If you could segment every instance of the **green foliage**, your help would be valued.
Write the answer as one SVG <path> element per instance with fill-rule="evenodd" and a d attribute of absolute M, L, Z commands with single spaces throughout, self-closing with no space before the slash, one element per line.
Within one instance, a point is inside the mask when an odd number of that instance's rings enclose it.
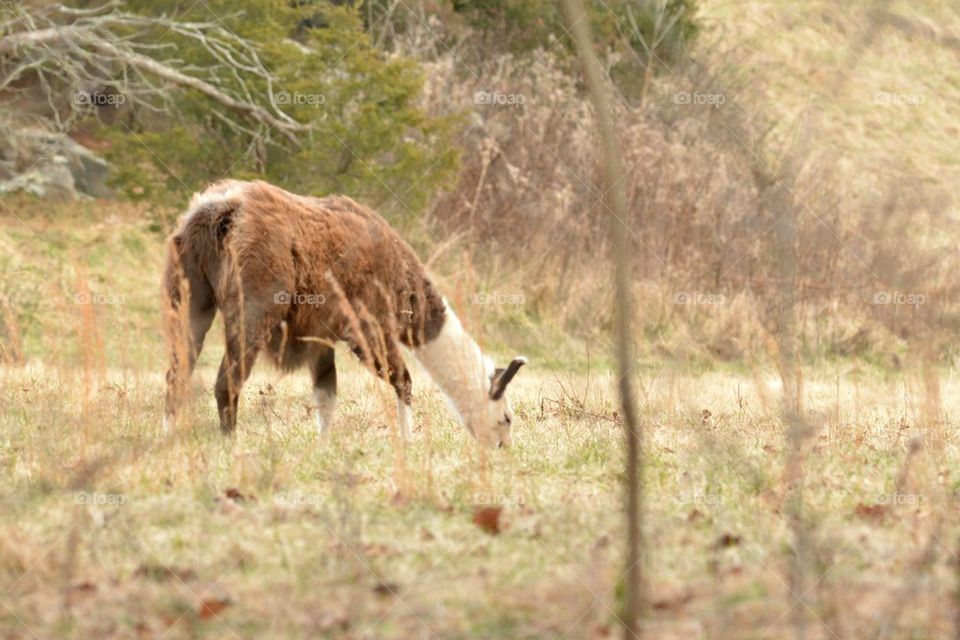
<path fill-rule="evenodd" d="M 339 191 L 373 204 L 399 200 L 400 213 L 421 211 L 429 195 L 453 175 L 458 161 L 452 143 L 458 121 L 457 116 L 437 117 L 424 113 L 418 102 L 424 79 L 416 61 L 383 54 L 372 45 L 361 18 L 361 9 L 342 3 L 265 0 L 207 0 L 183 11 L 184 4 L 173 0 L 131 0 L 126 7 L 143 15 L 168 15 L 186 21 L 215 23 L 255 44 L 260 58 L 276 79 L 272 88 L 277 106 L 297 121 L 313 127 L 292 144 L 282 136 L 251 124 L 251 131 L 238 131 L 223 120 L 222 106 L 191 90 L 176 93 L 176 112 L 158 116 L 145 110 L 131 113 L 102 133 L 114 142 L 110 156 L 117 170 L 113 183 L 126 194 L 144 199 L 169 201 L 220 177 L 261 177 L 295 191 L 319 195 Z M 210 67 L 214 61 L 201 45 L 172 33 L 138 34 L 144 42 L 162 42 L 173 46 L 155 51 L 157 59 L 173 58 L 198 67 Z M 245 76 L 255 102 L 269 107 L 269 91 L 264 80 Z M 233 95 L 242 96 L 241 85 L 221 71 L 221 83 Z"/>
<path fill-rule="evenodd" d="M 679 60 L 685 52 L 688 43 L 695 39 L 699 32 L 699 28 L 695 18 L 696 6 L 693 0 L 625 0 L 616 8 L 617 22 L 625 43 L 645 61 L 653 60 L 655 64 L 670 64 Z"/>
<path fill-rule="evenodd" d="M 695 0 L 594 0 L 586 2 L 588 15 L 595 40 L 600 47 L 618 49 L 629 48 L 646 59 L 651 51 L 655 58 L 668 63 L 678 59 L 687 46 L 698 34 Z M 515 53 L 525 53 L 538 47 L 551 48 L 557 41 L 573 54 L 566 20 L 556 0 L 450 0 L 454 11 L 464 16 L 470 26 L 488 35 L 490 40 L 497 40 L 506 48 Z"/>
<path fill-rule="evenodd" d="M 308 143 L 296 150 L 275 152 L 276 171 L 292 182 L 306 184 L 321 178 L 330 190 L 360 195 L 373 202 L 400 199 L 400 211 L 421 209 L 429 192 L 453 171 L 457 157 L 450 143 L 457 119 L 429 117 L 418 108 L 417 100 L 424 78 L 416 62 L 399 58 L 384 60 L 382 54 L 371 46 L 355 11 L 331 7 L 328 11 L 331 27 L 310 34 L 311 45 L 326 52 L 326 57 L 313 56 L 302 67 L 283 70 L 290 75 L 289 90 L 291 94 L 323 96 L 323 101 L 292 106 L 290 113 L 299 119 L 314 122 L 317 126 Z"/>
<path fill-rule="evenodd" d="M 554 48 L 559 43 L 570 52 L 574 52 L 567 24 L 559 3 L 555 0 L 450 0 L 454 11 L 463 15 L 469 25 L 486 35 L 488 40 L 498 43 L 506 49 L 519 54 L 526 53 L 537 48 Z M 608 9 L 609 5 L 596 0 L 587 4 L 594 37 L 600 42 L 609 42 L 616 36 L 615 19 Z"/>
<path fill-rule="evenodd" d="M 594 39 L 599 51 L 615 51 L 621 53 L 620 59 L 611 69 L 611 77 L 625 96 L 634 101 L 642 101 L 653 74 L 681 61 L 686 53 L 688 45 L 699 34 L 695 0 L 593 0 L 585 3 Z M 521 56 L 538 48 L 559 52 L 565 51 L 573 58 L 575 51 L 569 33 L 569 27 L 558 2 L 551 0 L 450 0 L 454 12 L 461 14 L 469 25 L 481 33 L 487 46 L 504 49 Z"/>
<path fill-rule="evenodd" d="M 525 52 L 540 46 L 547 46 L 549 36 L 562 34 L 563 17 L 558 3 L 553 0 L 451 0 L 454 11 L 463 15 L 471 26 L 494 37 L 502 38 L 502 43 L 509 49 L 516 52 Z"/>

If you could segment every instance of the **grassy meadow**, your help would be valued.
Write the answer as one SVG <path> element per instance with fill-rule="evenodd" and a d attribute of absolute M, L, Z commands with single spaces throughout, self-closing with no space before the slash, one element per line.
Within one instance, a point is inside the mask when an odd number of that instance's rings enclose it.
<path fill-rule="evenodd" d="M 212 388 L 223 337 L 216 324 L 193 382 L 193 401 L 172 435 L 161 432 L 164 356 L 154 309 L 161 237 L 129 207 L 98 225 L 81 206 L 70 223 L 51 229 L 42 215 L 3 218 L 4 244 L 15 247 L 5 274 L 35 306 L 36 319 L 19 332 L 26 361 L 0 369 L 0 635 L 11 638 L 73 637 L 600 638 L 616 635 L 622 595 L 622 430 L 611 372 L 604 363 L 536 355 L 514 382 L 514 447 L 507 451 L 478 451 L 424 375 L 415 372 L 416 438 L 406 449 L 398 443 L 392 391 L 364 370 L 347 351 L 339 352 L 341 390 L 335 428 L 322 443 L 315 436 L 307 372 L 280 377 L 262 362 L 243 392 L 237 439 L 227 442 L 219 433 Z M 635 371 L 646 438 L 644 556 L 648 609 L 642 626 L 655 638 L 791 638 L 800 624 L 812 638 L 946 638 L 956 613 L 957 488 L 955 419 L 960 381 L 949 371 L 931 388 L 931 374 L 906 368 L 894 373 L 848 359 L 813 367 L 803 385 L 805 431 L 794 454 L 780 412 L 781 383 L 774 368 L 719 366 L 694 369 L 666 361 L 644 360 Z M 70 247 L 83 247 L 88 259 L 72 265 Z"/>
<path fill-rule="evenodd" d="M 405 447 L 399 442 L 393 391 L 339 348 L 339 404 L 330 434 L 317 438 L 308 372 L 280 376 L 261 360 L 242 392 L 236 438 L 222 437 L 212 390 L 225 339 L 218 317 L 191 383 L 190 400 L 172 434 L 161 429 L 167 357 L 161 332 L 160 283 L 165 238 L 179 215 L 177 190 L 222 160 L 240 177 L 257 174 L 256 145 L 238 134 L 233 146 L 187 154 L 192 128 L 122 140 L 161 163 L 115 160 L 139 197 L 54 203 L 20 193 L 0 194 L 0 640 L 62 638 L 598 639 L 620 637 L 625 573 L 624 432 L 610 341 L 613 311 L 602 183 L 592 121 L 573 58 L 552 35 L 531 52 L 514 52 L 444 3 L 426 3 L 390 32 L 392 12 L 366 28 L 358 13 L 350 26 L 377 44 L 349 69 L 361 76 L 406 56 L 423 72 L 416 83 L 390 69 L 359 94 L 329 95 L 331 113 L 358 117 L 316 134 L 324 145 L 269 168 L 311 188 L 315 166 L 331 184 L 378 208 L 410 239 L 471 334 L 501 362 L 520 352 L 531 358 L 509 389 L 515 414 L 512 449 L 479 450 L 423 372 L 414 368 L 415 438 Z M 643 637 L 660 640 L 933 639 L 960 637 L 960 376 L 956 188 L 960 175 L 960 12 L 947 0 L 865 3 L 705 0 L 696 4 L 700 31 L 689 68 L 659 69 L 638 101 L 618 106 L 636 251 L 636 387 L 643 431 Z M 800 341 L 797 389 L 783 389 L 777 340 L 787 280 Z M 353 85 L 334 52 L 322 65 L 283 70 L 309 96 L 313 77 Z M 442 121 L 405 140 L 403 122 L 423 119 L 384 78 L 402 83 L 402 95 Z M 436 190 L 421 165 L 452 171 L 457 157 L 459 175 Z M 446 147 L 429 148 L 439 125 L 462 128 Z M 401 113 L 369 130 L 361 125 L 392 103 Z M 376 146 L 386 134 L 427 148 Z M 325 127 L 331 123 L 317 105 L 299 105 Z M 379 177 L 398 157 L 411 161 L 402 172 Z M 511 104 L 477 103 L 477 94 L 511 99 Z M 789 212 L 794 226 L 781 236 L 777 225 Z M 725 103 L 689 104 L 691 93 Z"/>

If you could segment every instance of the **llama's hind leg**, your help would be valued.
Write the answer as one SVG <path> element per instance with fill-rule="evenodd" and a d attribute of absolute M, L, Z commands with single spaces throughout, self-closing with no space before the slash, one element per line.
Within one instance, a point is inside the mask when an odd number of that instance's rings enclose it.
<path fill-rule="evenodd" d="M 227 349 L 220 366 L 215 387 L 215 392 L 220 420 L 221 431 L 226 435 L 231 435 L 235 430 L 236 426 L 239 397 L 242 388 L 250 373 L 260 349 L 260 345 L 254 343 L 241 348 L 239 341 L 227 339 Z"/>
<path fill-rule="evenodd" d="M 233 306 L 223 310 L 226 339 L 226 351 L 219 370 L 215 387 L 215 393 L 222 432 L 228 435 L 233 433 L 236 426 L 239 397 L 243 386 L 250 375 L 258 354 L 263 347 L 263 342 L 270 320 L 265 309 L 251 303 L 239 312 Z M 251 296 L 255 301 L 257 296 Z"/>
<path fill-rule="evenodd" d="M 331 347 L 327 347 L 318 357 L 311 368 L 318 435 L 322 436 L 332 423 L 337 399 L 337 379 L 335 361 L 335 350 Z"/>

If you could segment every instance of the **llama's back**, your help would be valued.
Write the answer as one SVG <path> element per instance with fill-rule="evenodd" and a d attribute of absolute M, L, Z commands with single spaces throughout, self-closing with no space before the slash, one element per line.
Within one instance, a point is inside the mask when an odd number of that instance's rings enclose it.
<path fill-rule="evenodd" d="M 408 344 L 418 344 L 435 336 L 444 320 L 444 305 L 414 251 L 379 215 L 345 196 L 312 197 L 296 195 L 263 182 L 224 181 L 216 184 L 194 198 L 184 227 L 205 229 L 206 247 L 213 238 L 219 262 L 210 271 L 217 274 L 213 285 L 225 317 L 241 312 L 230 304 L 242 297 L 243 312 L 260 319 L 272 329 L 268 349 L 282 367 L 301 365 L 297 344 L 321 344 L 350 338 L 376 324 L 375 334 L 392 335 Z"/>
<path fill-rule="evenodd" d="M 336 195 L 319 198 L 294 195 L 261 182 L 257 184 L 257 198 L 264 198 L 258 210 L 283 210 L 295 231 L 289 251 L 295 256 L 298 296 L 305 309 L 295 309 L 293 313 L 310 319 L 310 331 L 315 335 L 324 328 L 315 325 L 321 319 L 328 328 L 331 321 L 338 321 L 340 335 L 349 330 L 349 325 L 366 316 L 382 323 L 388 319 L 394 326 L 381 328 L 394 332 L 408 343 L 418 343 L 433 337 L 443 323 L 444 305 L 416 253 L 380 215 L 348 197 Z M 328 309 L 326 315 L 310 305 L 321 301 Z"/>

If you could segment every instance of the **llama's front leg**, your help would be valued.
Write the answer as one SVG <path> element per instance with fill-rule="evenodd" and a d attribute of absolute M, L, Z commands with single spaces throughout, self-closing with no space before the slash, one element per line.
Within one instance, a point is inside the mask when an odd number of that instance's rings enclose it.
<path fill-rule="evenodd" d="M 411 438 L 413 425 L 413 418 L 412 407 L 409 400 L 405 400 L 398 397 L 397 404 L 398 421 L 401 438 L 404 443 L 408 442 Z"/>
<path fill-rule="evenodd" d="M 398 426 L 401 438 L 404 444 L 410 440 L 413 426 L 412 397 L 412 380 L 401 353 L 399 343 L 391 339 L 380 342 L 382 348 L 373 352 L 368 351 L 362 346 L 355 346 L 354 351 L 363 362 L 368 366 L 382 379 L 389 382 L 397 394 L 397 408 Z M 367 331 L 366 345 L 376 345 L 378 336 L 371 331 Z"/>
<path fill-rule="evenodd" d="M 332 423 L 337 400 L 337 380 L 335 362 L 335 352 L 333 348 L 328 348 L 318 358 L 312 367 L 313 389 L 318 435 L 322 436 Z"/>
<path fill-rule="evenodd" d="M 411 377 L 403 361 L 399 358 L 399 365 L 397 362 L 391 363 L 391 374 L 390 381 L 397 394 L 397 411 L 399 432 L 403 443 L 409 442 L 412 436 L 413 424 L 412 395 L 412 382 Z"/>

